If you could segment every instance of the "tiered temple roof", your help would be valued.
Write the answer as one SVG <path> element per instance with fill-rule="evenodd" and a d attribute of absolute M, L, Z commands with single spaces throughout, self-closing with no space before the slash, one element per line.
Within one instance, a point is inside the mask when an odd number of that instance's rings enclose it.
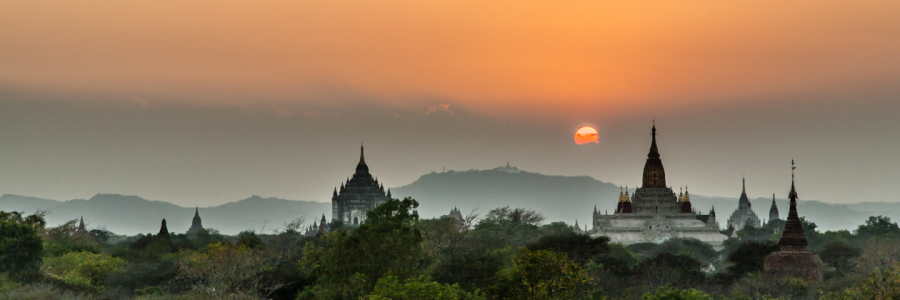
<path fill-rule="evenodd" d="M 203 229 L 201 219 L 199 216 L 199 208 L 195 207 L 195 214 L 192 220 L 192 224 L 191 226 L 186 233 L 191 234 L 196 233 Z"/>
<path fill-rule="evenodd" d="M 339 221 L 349 225 L 358 225 L 365 221 L 366 212 L 385 202 L 391 198 L 389 189 L 386 193 L 383 185 L 369 173 L 369 168 L 366 163 L 364 157 L 364 149 L 361 145 L 360 159 L 354 175 L 345 182 L 341 184 L 340 189 L 335 188 L 332 199 L 333 208 L 332 215 L 332 221 Z"/>
<path fill-rule="evenodd" d="M 626 245 L 635 243 L 660 242 L 670 238 L 695 238 L 710 244 L 715 248 L 721 249 L 722 243 L 727 237 L 720 233 L 714 213 L 707 215 L 696 214 L 691 206 L 689 193 L 676 194 L 671 188 L 666 186 L 666 178 L 656 139 L 656 129 L 654 124 L 651 131 L 652 137 L 651 145 L 644 168 L 642 186 L 629 195 L 627 190 L 621 191 L 615 212 L 611 215 L 599 213 L 595 206 L 593 220 L 593 228 L 589 233 L 596 236 L 603 235 L 610 237 L 611 241 L 618 242 Z"/>
<path fill-rule="evenodd" d="M 752 209 L 746 190 L 746 180 L 744 179 L 742 183 L 742 192 L 739 201 L 738 207 L 732 214 L 728 221 L 728 225 L 736 230 L 741 230 L 748 224 L 754 227 L 759 227 L 761 226 L 759 218 Z"/>

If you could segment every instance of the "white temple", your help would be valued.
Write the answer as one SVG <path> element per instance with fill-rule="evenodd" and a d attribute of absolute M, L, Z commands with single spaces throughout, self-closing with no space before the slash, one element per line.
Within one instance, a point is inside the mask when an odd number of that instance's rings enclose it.
<path fill-rule="evenodd" d="M 689 193 L 676 195 L 673 189 L 666 186 L 665 174 L 656 143 L 656 129 L 653 125 L 652 134 L 652 143 L 644 169 L 642 186 L 629 197 L 628 192 L 620 193 L 619 203 L 613 214 L 599 213 L 595 207 L 593 217 L 593 229 L 589 232 L 593 236 L 608 236 L 611 241 L 627 245 L 639 243 L 660 243 L 671 238 L 694 238 L 709 244 L 716 250 L 721 250 L 727 237 L 719 232 L 719 226 L 712 208 L 707 216 L 699 214 L 691 208 Z"/>

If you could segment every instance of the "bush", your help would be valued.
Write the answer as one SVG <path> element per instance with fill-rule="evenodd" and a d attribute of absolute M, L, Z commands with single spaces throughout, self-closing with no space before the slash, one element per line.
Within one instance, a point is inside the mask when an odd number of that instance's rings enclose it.
<path fill-rule="evenodd" d="M 52 277 L 74 286 L 84 286 L 101 287 L 103 281 L 107 275 L 122 268 L 125 264 L 125 260 L 106 255 L 87 252 L 71 252 L 58 257 L 44 258 L 44 270 L 52 271 Z"/>

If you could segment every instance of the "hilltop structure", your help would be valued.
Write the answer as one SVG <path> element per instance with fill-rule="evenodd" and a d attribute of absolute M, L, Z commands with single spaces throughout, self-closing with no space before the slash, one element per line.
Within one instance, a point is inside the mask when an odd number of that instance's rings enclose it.
<path fill-rule="evenodd" d="M 769 254 L 764 261 L 764 269 L 767 277 L 776 279 L 780 278 L 791 277 L 820 281 L 823 279 L 823 261 L 815 254 L 807 251 L 808 242 L 804 235 L 802 225 L 797 212 L 797 202 L 798 196 L 794 186 L 793 173 L 794 166 L 792 160 L 792 183 L 789 195 L 790 203 L 788 216 L 782 232 L 782 236 L 779 241 L 780 251 Z"/>
<path fill-rule="evenodd" d="M 659 243 L 671 238 L 694 238 L 709 244 L 717 250 L 722 249 L 724 240 L 728 238 L 719 232 L 719 227 L 712 209 L 708 215 L 700 215 L 691 207 L 689 193 L 676 195 L 672 189 L 666 186 L 666 178 L 656 141 L 655 124 L 652 129 L 652 142 L 644 168 L 642 186 L 636 189 L 630 197 L 627 190 L 620 193 L 619 201 L 613 214 L 600 214 L 595 207 L 593 217 L 593 228 L 588 232 L 593 236 L 608 236 L 611 241 L 621 243 L 625 245 L 650 242 Z"/>
<path fill-rule="evenodd" d="M 728 226 L 733 228 L 737 231 L 742 229 L 747 225 L 757 228 L 761 226 L 759 218 L 753 211 L 746 192 L 746 182 L 744 178 L 742 185 L 742 192 L 739 200 L 738 207 L 731 215 L 727 222 Z"/>
<path fill-rule="evenodd" d="M 349 225 L 358 225 L 365 221 L 366 213 L 370 210 L 387 201 L 391 198 L 390 189 L 386 193 L 383 184 L 379 184 L 378 180 L 369 173 L 369 169 L 364 159 L 364 149 L 361 145 L 361 152 L 360 159 L 353 176 L 340 186 L 340 190 L 335 188 L 332 199 L 332 221 L 339 221 Z"/>
<path fill-rule="evenodd" d="M 193 234 L 203 230 L 202 224 L 201 223 L 201 219 L 199 216 L 199 208 L 195 207 L 195 214 L 192 220 L 192 224 L 191 226 L 186 233 L 187 234 Z"/>

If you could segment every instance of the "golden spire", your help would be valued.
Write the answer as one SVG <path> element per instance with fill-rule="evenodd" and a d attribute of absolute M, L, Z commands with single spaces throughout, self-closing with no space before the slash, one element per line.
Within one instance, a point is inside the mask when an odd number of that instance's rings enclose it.
<path fill-rule="evenodd" d="M 690 197 L 688 192 L 688 188 L 689 187 L 685 186 L 684 191 L 684 195 L 683 202 L 690 202 Z"/>

